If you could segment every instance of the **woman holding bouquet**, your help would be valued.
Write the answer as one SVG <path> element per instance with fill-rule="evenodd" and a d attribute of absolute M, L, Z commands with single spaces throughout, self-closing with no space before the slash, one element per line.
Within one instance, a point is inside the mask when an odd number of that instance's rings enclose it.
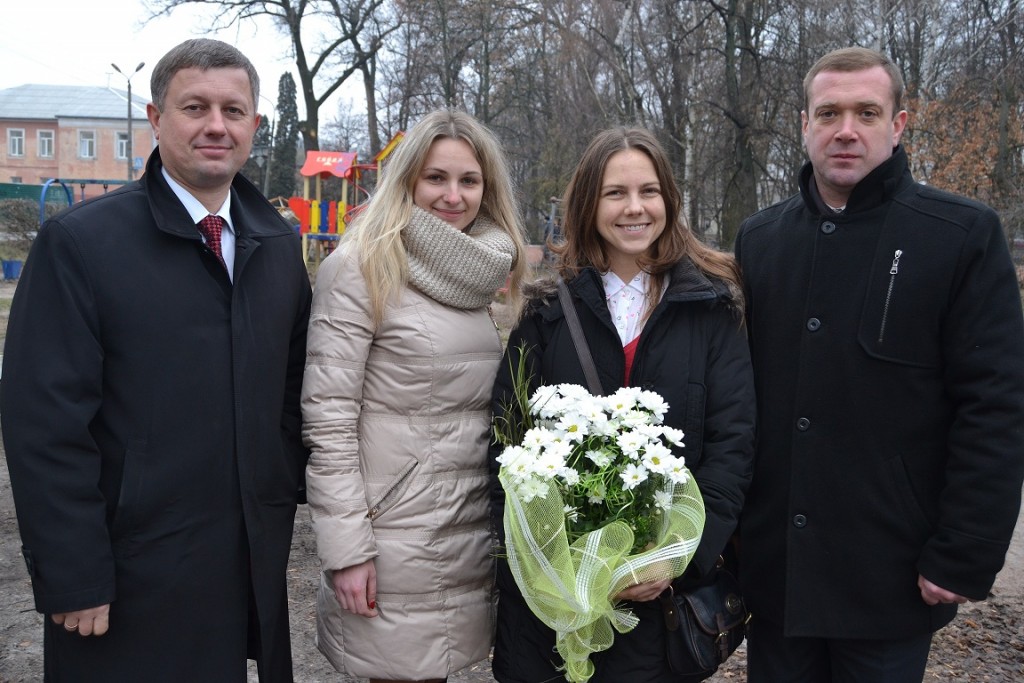
<path fill-rule="evenodd" d="M 569 289 L 606 395 L 628 385 L 656 392 L 669 404 L 663 424 L 684 431 L 685 446 L 681 451 L 702 493 L 706 519 L 700 543 L 685 574 L 674 582 L 681 588 L 711 572 L 733 534 L 752 471 L 755 409 L 753 383 L 743 317 L 740 277 L 732 256 L 708 248 L 684 225 L 681 202 L 666 153 L 648 130 L 619 128 L 600 132 L 588 146 L 569 183 L 564 199 L 563 242 L 553 247 L 558 256 L 557 270 Z M 525 315 L 511 335 L 495 384 L 493 405 L 498 422 L 519 419 L 501 412 L 512 403 L 518 375 L 529 377 L 528 396 L 540 385 L 587 384 L 556 290 L 556 281 L 534 286 Z M 499 609 L 492 673 L 500 683 L 536 683 L 562 680 L 564 663 L 555 648 L 556 634 L 532 613 L 514 580 L 508 562 L 498 560 Z M 611 648 L 590 656 L 596 669 L 589 683 L 668 683 L 680 680 L 666 664 L 665 624 L 659 595 L 669 587 L 669 578 L 630 586 L 616 595 L 640 620 L 633 630 L 615 635 Z M 502 446 L 491 446 L 492 510 L 497 527 L 502 530 L 505 496 L 497 477 Z"/>
<path fill-rule="evenodd" d="M 339 672 L 373 681 L 437 681 L 489 655 L 493 624 L 493 571 L 487 488 L 490 391 L 501 356 L 501 341 L 488 310 L 493 296 L 510 274 L 513 289 L 525 271 L 525 244 L 504 156 L 495 137 L 469 114 L 444 110 L 431 113 L 410 129 L 384 170 L 378 189 L 337 250 L 320 264 L 313 301 L 302 399 L 304 439 L 312 451 L 307 470 L 308 499 L 322 568 L 317 604 L 318 646 Z"/>

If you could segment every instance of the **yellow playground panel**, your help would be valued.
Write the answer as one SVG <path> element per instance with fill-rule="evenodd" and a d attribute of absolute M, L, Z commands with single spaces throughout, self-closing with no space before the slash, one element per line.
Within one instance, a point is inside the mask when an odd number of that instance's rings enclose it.
<path fill-rule="evenodd" d="M 378 171 L 382 162 L 394 149 L 404 136 L 404 132 L 398 132 L 374 158 L 372 163 L 359 165 L 356 152 L 309 151 L 300 172 L 304 179 L 302 197 L 293 197 L 288 200 L 288 206 L 298 219 L 304 260 L 308 263 L 311 256 L 316 264 L 335 247 L 347 224 L 360 207 L 359 196 L 365 200 L 368 196 L 367 191 L 358 184 L 364 171 Z M 342 179 L 341 197 L 336 201 L 322 199 L 322 180 L 332 175 Z M 311 197 L 311 179 L 314 183 L 313 193 Z"/>

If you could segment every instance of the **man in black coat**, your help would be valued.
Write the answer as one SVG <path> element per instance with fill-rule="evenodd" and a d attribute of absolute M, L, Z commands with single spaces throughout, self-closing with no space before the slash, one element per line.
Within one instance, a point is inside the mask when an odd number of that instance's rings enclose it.
<path fill-rule="evenodd" d="M 64 212 L 43 225 L 30 253 L 12 307 L 5 348 L 0 416 L 25 557 L 38 610 L 44 614 L 46 680 L 245 681 L 248 657 L 257 660 L 261 681 L 292 681 L 285 572 L 307 454 L 301 443 L 299 400 L 311 290 L 296 235 L 252 184 L 237 173 L 249 155 L 257 124 L 258 77 L 250 61 L 232 46 L 213 40 L 190 40 L 169 51 L 154 69 L 148 117 L 159 142 L 140 181 Z"/>
<path fill-rule="evenodd" d="M 758 397 L 758 446 L 754 477 L 740 521 L 741 577 L 754 620 L 748 635 L 749 683 L 904 682 L 923 679 L 932 633 L 952 619 L 960 602 L 985 599 L 1004 560 L 1018 514 L 1024 473 L 1024 322 L 1018 285 L 998 216 L 985 205 L 914 182 L 900 140 L 907 120 L 901 75 L 888 57 L 870 50 L 849 47 L 822 57 L 806 76 L 803 134 L 810 161 L 800 175 L 800 193 L 745 220 L 735 245 L 747 288 L 749 328 Z"/>

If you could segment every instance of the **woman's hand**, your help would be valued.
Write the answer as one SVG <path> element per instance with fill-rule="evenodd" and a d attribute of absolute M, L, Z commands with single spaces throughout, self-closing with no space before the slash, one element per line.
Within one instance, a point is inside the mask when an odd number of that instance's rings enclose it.
<path fill-rule="evenodd" d="M 336 598 L 342 608 L 355 614 L 367 617 L 375 617 L 379 615 L 376 609 L 376 575 L 374 562 L 372 559 L 363 563 L 342 569 L 332 571 L 332 582 Z"/>
<path fill-rule="evenodd" d="M 657 581 L 651 581 L 633 585 L 624 589 L 614 596 L 613 601 L 629 600 L 639 602 L 643 602 L 656 599 L 662 592 L 668 588 L 671 583 L 671 579 L 665 579 Z"/>

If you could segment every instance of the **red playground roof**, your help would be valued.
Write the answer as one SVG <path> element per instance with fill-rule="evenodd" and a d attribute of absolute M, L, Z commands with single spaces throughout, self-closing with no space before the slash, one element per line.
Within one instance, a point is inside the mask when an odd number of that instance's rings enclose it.
<path fill-rule="evenodd" d="M 300 173 L 304 176 L 310 177 L 318 175 L 325 177 L 329 175 L 351 179 L 352 175 L 352 167 L 356 164 L 357 152 L 342 152 L 308 151 Z"/>

